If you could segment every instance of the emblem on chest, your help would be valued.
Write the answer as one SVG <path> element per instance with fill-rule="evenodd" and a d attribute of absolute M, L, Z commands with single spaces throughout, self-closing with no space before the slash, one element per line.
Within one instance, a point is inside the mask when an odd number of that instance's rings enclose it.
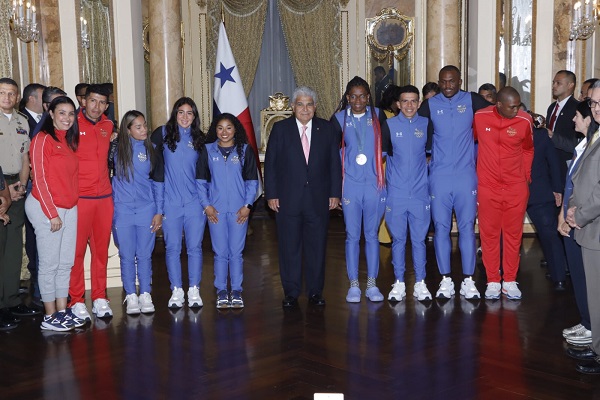
<path fill-rule="evenodd" d="M 139 152 L 137 156 L 139 161 L 141 162 L 145 162 L 147 159 L 147 155 L 145 153 L 141 152 Z"/>
<path fill-rule="evenodd" d="M 507 130 L 507 132 L 508 136 L 512 137 L 516 135 L 517 133 L 517 132 L 513 127 L 509 127 Z"/>

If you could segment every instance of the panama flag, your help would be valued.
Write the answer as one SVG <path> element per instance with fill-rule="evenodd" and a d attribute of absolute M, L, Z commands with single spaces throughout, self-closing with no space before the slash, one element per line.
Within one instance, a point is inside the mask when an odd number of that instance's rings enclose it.
<path fill-rule="evenodd" d="M 219 26 L 219 34 L 216 61 L 216 70 L 214 82 L 214 93 L 213 118 L 225 112 L 235 115 L 240 121 L 244 127 L 247 135 L 249 145 L 253 148 L 258 168 L 259 186 L 256 199 L 263 193 L 262 178 L 260 167 L 260 163 L 255 135 L 249 108 L 239 73 L 226 33 L 224 24 L 222 21 Z"/>

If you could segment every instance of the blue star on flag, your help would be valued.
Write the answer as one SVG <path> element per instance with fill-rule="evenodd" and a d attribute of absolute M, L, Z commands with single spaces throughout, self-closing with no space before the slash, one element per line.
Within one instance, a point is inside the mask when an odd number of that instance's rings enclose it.
<path fill-rule="evenodd" d="M 232 77 L 231 73 L 235 67 L 235 65 L 230 68 L 226 68 L 221 62 L 220 65 L 220 70 L 216 75 L 215 73 L 215 77 L 220 79 L 221 81 L 221 89 L 227 81 L 231 81 L 231 82 L 235 83 L 235 81 Z"/>

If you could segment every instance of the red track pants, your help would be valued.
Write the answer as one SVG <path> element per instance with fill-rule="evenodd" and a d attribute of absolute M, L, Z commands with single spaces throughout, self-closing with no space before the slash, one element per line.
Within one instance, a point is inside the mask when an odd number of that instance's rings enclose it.
<path fill-rule="evenodd" d="M 478 187 L 478 213 L 479 227 L 482 251 L 482 258 L 486 271 L 488 283 L 501 281 L 500 272 L 500 241 L 502 238 L 502 263 L 504 276 L 503 280 L 507 282 L 516 281 L 520 260 L 520 249 L 522 241 L 523 221 L 526 210 L 529 193 L 527 182 L 523 182 L 505 186 L 501 188 Z"/>
<path fill-rule="evenodd" d="M 71 271 L 69 293 L 71 300 L 70 305 L 80 302 L 84 302 L 85 285 L 84 276 L 84 258 L 89 241 L 91 256 L 91 270 L 92 301 L 101 298 L 106 299 L 108 249 L 110 240 L 113 212 L 113 203 L 112 196 L 96 199 L 78 199 L 78 213 L 77 236 L 74 265 Z"/>

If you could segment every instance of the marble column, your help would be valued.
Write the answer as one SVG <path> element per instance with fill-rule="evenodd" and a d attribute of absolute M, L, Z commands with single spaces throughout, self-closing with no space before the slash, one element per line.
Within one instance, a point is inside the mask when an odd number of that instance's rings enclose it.
<path fill-rule="evenodd" d="M 426 58 L 426 80 L 436 82 L 438 81 L 439 70 L 446 65 L 454 65 L 461 69 L 461 0 L 427 0 L 427 18 L 426 47 L 427 51 Z"/>
<path fill-rule="evenodd" d="M 149 20 L 150 73 L 151 108 L 153 129 L 163 124 L 168 120 L 172 107 L 176 100 L 183 96 L 183 74 L 181 28 L 181 0 L 153 0 L 148 12 Z"/>

